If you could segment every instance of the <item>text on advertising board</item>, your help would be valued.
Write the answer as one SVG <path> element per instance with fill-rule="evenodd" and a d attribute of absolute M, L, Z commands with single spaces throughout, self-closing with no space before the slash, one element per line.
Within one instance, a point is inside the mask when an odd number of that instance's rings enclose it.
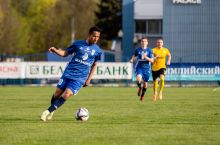
<path fill-rule="evenodd" d="M 201 0 L 172 0 L 172 3 L 175 4 L 201 4 Z"/>

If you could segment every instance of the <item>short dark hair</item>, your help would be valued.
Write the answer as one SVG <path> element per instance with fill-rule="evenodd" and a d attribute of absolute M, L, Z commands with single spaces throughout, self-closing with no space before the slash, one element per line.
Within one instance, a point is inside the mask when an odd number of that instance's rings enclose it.
<path fill-rule="evenodd" d="M 146 39 L 148 42 L 148 38 L 145 36 L 144 35 L 141 39 L 141 40 Z"/>
<path fill-rule="evenodd" d="M 101 29 L 99 27 L 95 26 L 91 27 L 89 30 L 89 34 L 92 34 L 94 31 L 101 32 Z"/>

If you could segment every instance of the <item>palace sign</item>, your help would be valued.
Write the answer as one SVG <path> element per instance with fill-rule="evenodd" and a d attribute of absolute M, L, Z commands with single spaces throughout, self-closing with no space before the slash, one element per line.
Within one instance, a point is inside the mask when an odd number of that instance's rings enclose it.
<path fill-rule="evenodd" d="M 172 3 L 175 4 L 201 4 L 201 0 L 172 0 Z"/>

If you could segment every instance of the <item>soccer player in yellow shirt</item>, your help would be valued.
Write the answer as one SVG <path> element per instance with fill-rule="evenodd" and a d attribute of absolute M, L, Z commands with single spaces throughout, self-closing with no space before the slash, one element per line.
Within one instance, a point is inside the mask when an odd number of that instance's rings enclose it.
<path fill-rule="evenodd" d="M 158 91 L 157 93 L 158 83 L 159 78 L 160 80 L 160 84 L 159 97 L 161 100 L 163 96 L 164 82 L 164 78 L 166 69 L 166 65 L 170 65 L 171 59 L 171 54 L 169 50 L 167 48 L 163 47 L 163 41 L 162 39 L 158 39 L 157 42 L 157 47 L 153 48 L 154 60 L 152 67 L 153 86 L 154 93 L 153 97 L 153 101 L 156 101 L 157 99 Z"/>

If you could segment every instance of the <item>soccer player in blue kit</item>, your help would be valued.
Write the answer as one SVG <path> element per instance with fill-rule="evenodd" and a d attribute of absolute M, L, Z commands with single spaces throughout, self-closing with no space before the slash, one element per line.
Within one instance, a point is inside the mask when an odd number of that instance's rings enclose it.
<path fill-rule="evenodd" d="M 97 27 L 91 27 L 89 30 L 88 36 L 87 36 L 86 40 L 81 40 L 75 41 L 72 45 L 65 49 L 60 49 L 53 47 L 49 48 L 49 51 L 54 53 L 62 57 L 65 57 L 69 55 L 72 55 L 72 59 L 70 61 L 67 65 L 62 76 L 61 77 L 57 85 L 56 91 L 54 93 L 51 99 L 51 105 L 48 109 L 43 112 L 41 116 L 41 120 L 44 121 L 51 120 L 55 110 L 57 109 L 65 103 L 65 101 L 73 95 L 76 95 L 81 88 L 87 86 L 90 82 L 95 70 L 97 63 L 98 60 L 100 60 L 102 52 L 100 48 L 96 43 L 97 43 L 100 37 L 100 32 L 101 30 Z"/>
<path fill-rule="evenodd" d="M 144 101 L 144 96 L 146 92 L 148 85 L 148 81 L 150 76 L 151 68 L 151 62 L 152 64 L 154 60 L 153 57 L 153 53 L 151 49 L 152 48 L 147 47 L 148 43 L 148 39 L 145 37 L 144 36 L 141 40 L 141 47 L 139 47 L 136 49 L 134 54 L 130 60 L 131 63 L 133 63 L 136 58 L 137 60 L 137 62 L 135 67 L 136 75 L 138 90 L 138 96 L 140 96 L 140 100 L 143 101 Z M 143 88 L 142 85 L 142 79 L 143 81 Z"/>

